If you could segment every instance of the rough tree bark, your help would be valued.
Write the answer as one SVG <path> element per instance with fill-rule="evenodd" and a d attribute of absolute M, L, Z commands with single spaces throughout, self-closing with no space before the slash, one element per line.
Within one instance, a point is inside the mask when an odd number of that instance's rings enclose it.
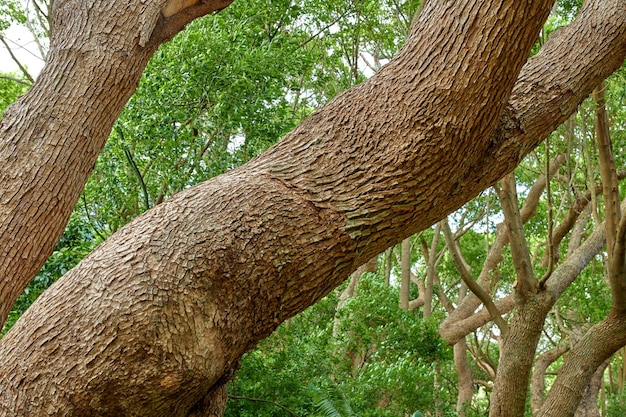
<path fill-rule="evenodd" d="M 183 192 L 129 223 L 44 293 L 0 342 L 0 415 L 109 416 L 190 416 L 207 410 L 241 355 L 280 323 L 325 295 L 361 264 L 390 245 L 436 222 L 506 173 L 574 110 L 591 89 L 622 64 L 626 50 L 626 6 L 622 0 L 605 0 L 588 3 L 576 23 L 552 36 L 538 55 L 523 65 L 553 2 L 549 0 L 485 2 L 466 0 L 427 2 L 399 56 L 368 82 L 349 90 L 310 117 L 272 149 L 248 165 Z M 159 12 L 165 1 L 64 1 L 57 2 L 49 63 L 31 92 L 10 109 L 0 129 L 3 192 L 0 209 L 2 276 L 0 295 L 5 312 L 18 288 L 29 280 L 51 249 L 74 203 L 95 157 L 154 48 L 195 17 L 226 5 L 228 1 L 201 1 L 165 19 Z"/>
<path fill-rule="evenodd" d="M 43 265 L 51 253 L 66 224 L 110 132 L 113 123 L 136 88 L 144 68 L 157 47 L 196 17 L 226 7 L 233 0 L 207 0 L 168 19 L 162 16 L 160 9 L 175 1 L 162 0 L 122 2 L 86 1 L 67 1 L 54 2 L 53 19 L 54 33 L 45 67 L 31 90 L 5 112 L 0 127 L 1 192 L 0 198 L 0 323 L 4 323 L 14 301 Z"/>
<path fill-rule="evenodd" d="M 607 274 L 611 289 L 612 307 L 606 319 L 590 328 L 579 343 L 575 345 L 563 365 L 540 411 L 537 416 L 568 416 L 574 413 L 595 371 L 619 349 L 626 345 L 626 219 L 619 204 L 619 188 L 609 129 L 609 122 L 605 107 L 603 85 L 593 92 L 597 105 L 595 126 L 602 180 L 605 211 L 605 225 L 608 257 Z M 568 395 L 568 400 L 563 399 L 563 395 Z"/>
<path fill-rule="evenodd" d="M 594 373 L 584 392 L 575 414 L 574 417 L 601 417 L 601 413 L 598 407 L 598 395 L 604 383 L 604 373 L 610 362 L 610 358 L 604 361 Z"/>

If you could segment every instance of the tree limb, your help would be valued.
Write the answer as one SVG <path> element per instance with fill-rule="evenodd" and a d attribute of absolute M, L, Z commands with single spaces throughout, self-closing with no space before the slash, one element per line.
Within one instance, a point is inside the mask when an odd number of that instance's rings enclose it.
<path fill-rule="evenodd" d="M 505 176 L 502 181 L 502 188 L 498 192 L 502 208 L 504 215 L 511 248 L 511 254 L 516 273 L 517 283 L 515 290 L 516 295 L 520 297 L 522 303 L 530 293 L 536 292 L 538 283 L 532 270 L 530 255 L 524 234 L 522 221 L 518 206 L 515 179 L 514 173 L 510 173 Z"/>
<path fill-rule="evenodd" d="M 456 242 L 453 238 L 447 219 L 440 222 L 441 223 L 448 250 L 451 256 L 457 270 L 463 281 L 472 292 L 478 297 L 488 310 L 492 319 L 498 326 L 502 335 L 505 336 L 508 334 L 508 325 L 501 315 L 489 294 L 474 280 L 469 271 L 464 265 L 459 251 Z"/>

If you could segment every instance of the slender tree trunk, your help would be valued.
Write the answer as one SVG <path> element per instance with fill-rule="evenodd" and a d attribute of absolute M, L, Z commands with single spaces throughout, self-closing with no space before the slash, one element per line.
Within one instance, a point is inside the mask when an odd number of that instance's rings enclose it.
<path fill-rule="evenodd" d="M 458 393 L 456 409 L 457 415 L 460 417 L 467 417 L 471 404 L 474 393 L 474 382 L 472 373 L 467 356 L 467 345 L 465 339 L 455 344 L 453 348 L 453 355 L 458 384 Z"/>
<path fill-rule="evenodd" d="M 594 373 L 584 392 L 578 407 L 575 413 L 574 417 L 602 417 L 598 406 L 598 396 L 604 383 L 604 373 L 610 362 L 610 358 L 602 363 Z"/>
<path fill-rule="evenodd" d="M 528 298 L 524 304 L 516 306 L 514 315 L 509 324 L 509 334 L 500 342 L 500 358 L 491 399 L 490 417 L 523 417 L 528 390 L 530 373 L 532 368 L 538 341 L 547 315 L 553 304 L 553 300 L 544 292 Z"/>
<path fill-rule="evenodd" d="M 437 255 L 438 244 L 441 230 L 441 224 L 439 223 L 435 226 L 433 238 L 427 261 L 427 265 L 426 284 L 423 299 L 424 299 L 423 314 L 424 318 L 430 318 L 432 314 L 432 306 L 434 293 L 433 289 L 438 262 Z"/>
<path fill-rule="evenodd" d="M 409 309 L 410 292 L 411 260 L 411 243 L 410 238 L 407 238 L 402 241 L 401 251 L 401 281 L 400 298 L 399 302 L 402 309 L 407 310 Z"/>
<path fill-rule="evenodd" d="M 586 5 L 575 24 L 552 36 L 541 51 L 520 71 L 553 3 L 549 0 L 492 2 L 461 1 L 427 2 L 399 56 L 367 82 L 341 95 L 317 112 L 264 155 L 241 168 L 180 193 L 137 218 L 115 234 L 41 296 L 0 342 L 0 416 L 30 415 L 69 416 L 188 416 L 203 408 L 206 399 L 219 389 L 243 353 L 284 321 L 328 293 L 360 265 L 389 246 L 436 222 L 507 172 L 575 109 L 592 87 L 622 64 L 626 50 L 626 6 L 622 0 L 597 1 Z M 148 59 L 141 48 L 152 49 L 201 12 L 206 13 L 210 2 L 203 1 L 167 19 L 158 14 L 163 2 L 65 0 L 57 5 L 51 64 L 60 70 L 45 69 L 38 87 L 14 106 L 0 128 L 3 153 L 19 152 L 0 158 L 3 164 L 13 158 L 27 159 L 38 153 L 70 153 L 62 173 L 56 163 L 41 168 L 35 177 L 46 178 L 56 172 L 53 186 L 83 165 L 82 145 L 107 132 Z M 36 212 L 30 194 L 46 204 L 74 207 L 75 195 L 27 181 L 35 171 L 22 178 L 30 206 L 13 203 L 12 194 L 3 194 L 0 219 L 3 240 L 15 230 L 11 224 L 47 221 L 46 212 Z M 38 111 L 36 91 L 62 108 L 74 106 L 64 95 L 90 95 L 108 112 L 69 112 L 76 117 L 57 119 Z M 57 140 L 42 148 L 22 132 L 30 125 L 37 137 Z M 3 281 L 21 282 L 30 272 L 8 273 L 3 269 Z M 24 171 L 16 163 L 3 179 L 15 183 Z M 93 67 L 94 73 L 71 73 L 72 62 Z M 79 26 L 103 21 L 103 31 Z M 111 74 L 116 82 L 101 84 L 99 78 Z M 9 253 L 12 261 L 34 251 Z M 119 14 L 132 20 L 128 26 L 118 24 Z M 72 58 L 63 73 L 63 56 Z M 57 240 L 56 231 L 43 240 Z M 96 108 L 90 100 L 82 109 Z M 82 75 L 85 84 L 73 86 Z"/>
<path fill-rule="evenodd" d="M 569 350 L 569 346 L 564 346 L 562 347 L 557 347 L 549 350 L 536 358 L 531 381 L 531 409 L 533 415 L 537 414 L 543 403 L 545 391 L 545 381 L 546 371 L 549 366 Z"/>
<path fill-rule="evenodd" d="M 384 283 L 386 286 L 390 286 L 391 271 L 392 267 L 393 246 L 390 246 L 385 252 L 385 258 L 384 279 Z"/>
<path fill-rule="evenodd" d="M 585 335 L 573 348 L 560 370 L 557 378 L 549 392 L 542 407 L 537 415 L 539 417 L 568 417 L 573 416 L 577 409 L 581 399 L 594 373 L 613 353 L 626 344 L 626 318 L 612 311 L 606 319 L 592 327 Z"/>

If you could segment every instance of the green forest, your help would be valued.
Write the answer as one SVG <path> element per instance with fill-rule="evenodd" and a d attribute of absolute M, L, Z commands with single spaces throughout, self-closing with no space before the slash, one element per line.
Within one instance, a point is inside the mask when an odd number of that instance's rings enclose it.
<path fill-rule="evenodd" d="M 620 244 L 626 185 L 626 70 L 624 66 L 595 88 L 569 118 L 509 174 L 439 222 L 385 250 L 345 278 L 343 284 L 299 314 L 284 321 L 275 332 L 244 354 L 229 379 L 226 417 L 296 416 L 432 417 L 489 415 L 496 396 L 519 395 L 525 416 L 539 416 L 562 370 L 579 357 L 591 356 L 603 325 L 621 306 L 616 288 L 624 275 L 624 251 Z M 417 0 L 241 0 L 218 12 L 193 21 L 170 41 L 161 45 L 151 58 L 134 93 L 118 117 L 60 240 L 41 270 L 16 301 L 1 332 L 4 336 L 38 297 L 91 252 L 133 219 L 190 187 L 234 169 L 257 157 L 341 92 L 374 76 L 399 51 L 423 7 Z M 578 393 L 577 417 L 626 415 L 626 346 L 589 371 L 594 375 Z M 0 40 L 11 26 L 22 25 L 38 39 L 38 52 L 44 60 L 53 30 L 51 20 L 52 0 L 6 1 L 0 7 Z M 530 54 L 537 54 L 554 33 L 573 22 L 583 6 L 583 0 L 558 0 Z M 38 76 L 23 65 L 20 70 L 0 75 L 0 113 L 29 89 Z"/>

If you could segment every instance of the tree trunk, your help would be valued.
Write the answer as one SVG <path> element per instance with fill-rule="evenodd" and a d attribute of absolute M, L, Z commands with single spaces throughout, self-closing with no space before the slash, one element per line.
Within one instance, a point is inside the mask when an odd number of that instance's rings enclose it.
<path fill-rule="evenodd" d="M 392 259 L 394 246 L 392 246 L 388 248 L 385 252 L 384 277 L 384 285 L 386 286 L 390 286 L 391 280 Z"/>
<path fill-rule="evenodd" d="M 242 354 L 287 319 L 321 298 L 364 262 L 387 247 L 436 222 L 503 175 L 571 113 L 596 84 L 620 66 L 626 53 L 626 6 L 622 0 L 607 0 L 588 3 L 575 24 L 552 36 L 541 51 L 521 69 L 553 2 L 548 0 L 489 2 L 465 1 L 427 2 L 399 56 L 367 82 L 346 92 L 310 117 L 272 149 L 246 166 L 182 192 L 136 219 L 119 231 L 44 293 L 0 342 L 0 415 L 98 416 L 187 416 L 195 414 L 199 403 L 221 387 Z M 29 94 L 11 108 L 0 129 L 5 190 L 0 213 L 2 248 L 10 248 L 3 258 L 2 305 L 12 304 L 13 290 L 32 278 L 35 269 L 12 265 L 28 255 L 28 265 L 42 261 L 63 228 L 48 224 L 64 221 L 75 202 L 92 160 L 157 44 L 175 33 L 183 24 L 218 4 L 204 1 L 165 20 L 156 13 L 163 2 L 94 1 L 89 3 L 68 0 L 58 3 L 49 64 Z M 55 163 L 23 169 L 39 152 Z M 15 249 L 36 240 L 31 250 Z M 94 18 L 103 24 L 103 30 L 94 30 Z M 12 243 L 19 230 L 20 243 Z"/>
<path fill-rule="evenodd" d="M 549 366 L 569 350 L 569 346 L 563 346 L 561 347 L 556 347 L 545 352 L 536 358 L 531 381 L 531 398 L 530 398 L 532 414 L 534 415 L 538 413 L 543 403 L 545 391 L 545 381 L 546 371 Z"/>
<path fill-rule="evenodd" d="M 441 224 L 437 223 L 434 230 L 433 238 L 429 252 L 427 261 L 426 282 L 423 298 L 424 302 L 423 311 L 423 317 L 427 319 L 432 316 L 432 311 L 433 297 L 434 293 L 433 288 L 437 271 L 437 266 L 439 262 L 437 255 L 438 246 L 441 230 Z"/>
<path fill-rule="evenodd" d="M 68 0 L 55 2 L 53 17 L 54 32 L 45 67 L 30 91 L 5 111 L 0 127 L 0 183 L 2 187 L 0 198 L 0 324 L 4 323 L 16 299 L 44 264 L 62 233 L 117 117 L 136 88 L 146 64 L 160 43 L 171 37 L 193 18 L 227 6 L 233 0 L 207 0 L 183 14 L 164 19 L 159 8 L 166 1 L 153 1 L 147 6 L 144 1 L 90 1 Z"/>
<path fill-rule="evenodd" d="M 467 345 L 465 339 L 464 339 L 454 345 L 453 350 L 455 369 L 457 374 L 458 386 L 458 393 L 456 409 L 458 417 L 467 417 L 471 407 L 471 403 L 474 393 L 474 384 L 473 375 L 467 357 Z"/>
<path fill-rule="evenodd" d="M 410 292 L 411 264 L 411 243 L 410 238 L 407 238 L 402 241 L 401 250 L 401 284 L 399 304 L 401 309 L 405 310 L 409 309 Z"/>
<path fill-rule="evenodd" d="M 573 416 L 577 409 L 581 399 L 594 373 L 613 353 L 626 344 L 626 318 L 621 314 L 617 314 L 612 310 L 605 320 L 593 326 L 573 348 L 559 371 L 557 378 L 549 392 L 542 407 L 537 415 L 539 417 L 568 417 Z"/>
<path fill-rule="evenodd" d="M 523 305 L 517 305 L 514 315 L 509 324 L 509 334 L 503 338 L 500 344 L 500 357 L 493 391 L 491 397 L 490 417 L 523 417 L 528 390 L 529 378 L 535 355 L 537 344 L 542 331 L 545 319 L 554 302 L 547 293 L 543 292 L 527 298 Z"/>
<path fill-rule="evenodd" d="M 610 358 L 602 363 L 594 373 L 584 392 L 578 407 L 573 417 L 602 417 L 598 406 L 598 395 L 604 383 L 604 373 L 610 362 Z"/>

